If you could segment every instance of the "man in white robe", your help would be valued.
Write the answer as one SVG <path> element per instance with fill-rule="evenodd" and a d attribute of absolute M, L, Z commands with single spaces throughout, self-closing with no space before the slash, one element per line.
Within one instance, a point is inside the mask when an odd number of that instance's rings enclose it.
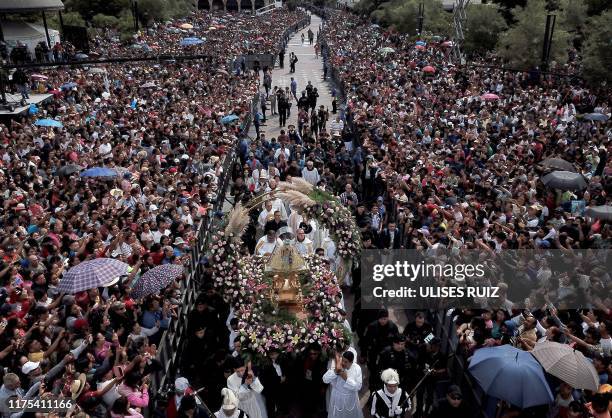
<path fill-rule="evenodd" d="M 328 418 L 362 418 L 363 416 L 359 401 L 358 393 L 362 386 L 362 372 L 360 366 L 354 362 L 355 356 L 352 351 L 347 351 L 333 363 L 331 368 L 323 375 L 323 382 L 331 385 L 331 396 L 328 409 Z"/>
<path fill-rule="evenodd" d="M 257 244 L 256 243 L 255 253 L 260 256 L 271 255 L 277 245 L 282 245 L 282 241 L 277 238 L 276 230 L 270 229 L 272 230 L 266 231 L 266 235 L 262 236 L 259 240 Z"/>
<path fill-rule="evenodd" d="M 244 360 L 239 357 L 235 359 L 236 362 L 233 374 L 228 377 L 227 382 L 227 386 L 234 394 L 238 399 L 238 408 L 246 413 L 249 418 L 267 418 L 265 403 L 261 394 L 263 387 L 258 378 L 253 374 L 250 364 L 245 365 Z M 246 379 L 242 379 L 246 373 Z"/>
<path fill-rule="evenodd" d="M 258 224 L 259 228 L 263 231 L 265 224 L 269 221 L 271 216 L 273 217 L 274 212 L 275 210 L 273 207 L 273 200 L 269 200 L 265 202 L 264 207 L 260 213 L 258 217 Z"/>
<path fill-rule="evenodd" d="M 249 418 L 249 416 L 243 411 L 238 408 L 239 400 L 236 396 L 233 391 L 227 388 L 223 388 L 221 392 L 223 397 L 221 409 L 214 414 L 216 418 Z"/>
<path fill-rule="evenodd" d="M 302 256 L 311 255 L 314 253 L 314 247 L 312 242 L 305 234 L 303 229 L 298 229 L 296 235 L 295 246 L 297 250 Z"/>

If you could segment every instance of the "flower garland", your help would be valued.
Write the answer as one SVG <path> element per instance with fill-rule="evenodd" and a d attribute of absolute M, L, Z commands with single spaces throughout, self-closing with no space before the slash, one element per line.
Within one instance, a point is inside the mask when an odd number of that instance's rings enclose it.
<path fill-rule="evenodd" d="M 304 257 L 309 269 L 299 275 L 306 319 L 302 321 L 283 311 L 276 311 L 268 297 L 271 284 L 264 273 L 265 263 L 263 258 L 245 254 L 240 237 L 248 222 L 248 210 L 238 205 L 229 215 L 224 222 L 214 228 L 209 260 L 213 269 L 213 282 L 233 308 L 235 316 L 239 321 L 239 337 L 244 349 L 264 356 L 272 348 L 288 352 L 301 351 L 309 344 L 318 343 L 325 350 L 349 344 L 351 335 L 344 325 L 344 318 L 336 298 L 341 292 L 336 275 L 325 264 L 323 259 L 315 255 Z M 278 194 L 296 207 L 306 216 L 317 221 L 321 227 L 327 229 L 335 242 L 337 253 L 347 265 L 358 258 L 361 248 L 361 238 L 360 233 L 349 210 L 343 206 L 334 195 L 298 181 L 293 185 L 284 183 L 285 191 Z"/>

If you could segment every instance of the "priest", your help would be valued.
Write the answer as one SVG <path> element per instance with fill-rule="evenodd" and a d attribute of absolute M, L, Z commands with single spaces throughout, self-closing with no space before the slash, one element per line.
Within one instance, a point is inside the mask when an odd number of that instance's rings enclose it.
<path fill-rule="evenodd" d="M 264 399 L 262 395 L 263 387 L 258 378 L 254 374 L 250 360 L 246 365 L 243 358 L 237 357 L 234 360 L 234 373 L 227 378 L 227 386 L 234 394 L 238 399 L 238 405 L 239 409 L 245 412 L 251 418 L 267 418 Z"/>
<path fill-rule="evenodd" d="M 221 409 L 214 414 L 216 418 L 249 418 L 249 416 L 243 411 L 238 408 L 239 401 L 233 391 L 227 388 L 223 388 L 221 392 L 223 399 Z"/>
<path fill-rule="evenodd" d="M 260 238 L 257 244 L 255 249 L 255 253 L 260 256 L 267 256 L 272 254 L 277 245 L 282 245 L 282 241 L 277 238 L 277 231 L 273 229 L 268 229 L 265 235 Z"/>
<path fill-rule="evenodd" d="M 346 351 L 342 355 L 336 354 L 336 358 L 331 367 L 323 376 L 323 382 L 331 385 L 331 397 L 328 409 L 328 418 L 363 418 L 363 414 L 360 406 L 358 393 L 362 386 L 362 372 L 360 366 L 354 362 L 355 356 L 352 351 Z"/>
<path fill-rule="evenodd" d="M 410 410 L 410 402 L 405 391 L 399 387 L 399 375 L 397 371 L 393 369 L 386 369 L 381 374 L 381 379 L 383 383 L 383 388 L 372 393 L 370 401 L 371 405 L 371 416 L 375 418 L 397 418 L 404 417 L 406 412 Z"/>

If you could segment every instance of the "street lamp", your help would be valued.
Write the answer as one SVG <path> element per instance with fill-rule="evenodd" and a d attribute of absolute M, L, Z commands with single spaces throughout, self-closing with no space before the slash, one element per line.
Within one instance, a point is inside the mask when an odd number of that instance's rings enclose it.
<path fill-rule="evenodd" d="M 139 27 L 138 24 L 138 0 L 132 0 L 132 11 L 134 23 L 134 28 L 135 32 L 138 32 Z"/>

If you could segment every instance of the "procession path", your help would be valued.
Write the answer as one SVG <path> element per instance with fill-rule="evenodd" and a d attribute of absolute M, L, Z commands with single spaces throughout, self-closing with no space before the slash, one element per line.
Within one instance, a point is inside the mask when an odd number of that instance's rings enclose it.
<path fill-rule="evenodd" d="M 297 32 L 290 38 L 286 48 L 284 63 L 284 68 L 280 68 L 277 60 L 276 65 L 272 72 L 272 88 L 276 86 L 284 88 L 290 86 L 292 76 L 297 82 L 297 95 L 299 99 L 309 80 L 318 91 L 319 95 L 317 106 L 323 105 L 329 108 L 331 119 L 332 99 L 332 85 L 329 78 L 324 82 L 323 77 L 323 61 L 320 55 L 316 57 L 314 45 L 322 21 L 320 17 L 313 14 L 311 18 L 311 24 Z M 270 116 L 269 105 L 268 102 L 267 121 L 265 126 L 261 126 L 260 131 L 265 133 L 268 139 L 279 137 L 281 129 L 288 129 L 279 127 L 278 115 Z M 293 98 L 290 116 L 287 120 L 286 126 L 292 124 L 297 127 L 297 103 Z M 295 73 L 289 73 L 289 56 L 291 52 L 295 53 L 298 59 Z M 307 34 L 309 27 L 315 35 L 315 41 L 313 45 L 309 44 Z M 256 137 L 254 125 L 249 132 L 252 138 Z M 303 45 L 301 41 L 302 32 L 305 40 Z M 262 93 L 266 93 L 262 86 Z"/>

